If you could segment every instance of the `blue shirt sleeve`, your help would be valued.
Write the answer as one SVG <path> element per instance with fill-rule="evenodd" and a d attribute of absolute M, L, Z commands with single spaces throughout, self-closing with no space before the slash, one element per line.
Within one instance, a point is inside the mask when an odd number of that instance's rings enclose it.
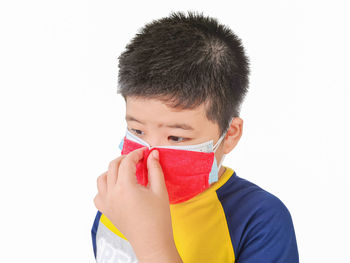
<path fill-rule="evenodd" d="M 247 222 L 246 228 L 242 236 L 241 243 L 241 247 L 236 259 L 236 263 L 255 263 L 259 262 L 264 263 L 270 263 L 274 262 L 279 263 L 298 263 L 299 261 L 295 233 L 291 216 L 286 206 L 277 198 L 271 195 L 265 198 L 252 215 Z"/>
<path fill-rule="evenodd" d="M 234 174 L 227 183 L 217 190 L 217 194 L 224 210 L 228 226 L 235 255 L 235 263 L 299 263 L 299 258 L 295 233 L 291 215 L 287 208 L 280 199 L 256 185 Z"/>

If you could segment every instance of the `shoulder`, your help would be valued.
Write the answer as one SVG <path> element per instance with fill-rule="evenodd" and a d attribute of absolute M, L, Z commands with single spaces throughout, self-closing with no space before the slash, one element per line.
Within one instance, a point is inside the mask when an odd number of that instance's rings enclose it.
<path fill-rule="evenodd" d="M 288 209 L 280 199 L 274 195 L 263 189 L 257 185 L 245 179 L 238 177 L 235 172 L 224 185 L 223 185 L 216 191 L 219 199 L 225 209 L 226 208 L 230 210 L 228 212 L 235 210 L 235 215 L 238 212 L 252 216 L 263 213 L 263 214 L 268 213 L 270 214 L 281 213 L 288 215 L 290 215 Z"/>
<path fill-rule="evenodd" d="M 294 228 L 291 215 L 288 209 L 280 199 L 257 185 L 234 174 L 233 174 L 227 182 L 217 190 L 217 194 L 224 210 L 236 258 L 250 258 L 254 262 L 298 262 L 298 255 Z M 266 261 L 261 261 L 261 257 L 265 257 Z M 247 260 L 243 262 L 251 262 Z"/>

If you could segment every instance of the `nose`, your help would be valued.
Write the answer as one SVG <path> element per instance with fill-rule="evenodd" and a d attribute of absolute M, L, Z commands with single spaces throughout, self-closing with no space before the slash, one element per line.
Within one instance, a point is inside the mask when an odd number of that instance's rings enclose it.
<path fill-rule="evenodd" d="M 146 138 L 146 141 L 151 147 L 164 145 L 164 142 L 162 145 L 162 141 L 159 135 L 158 137 L 156 136 L 148 136 L 150 137 Z"/>

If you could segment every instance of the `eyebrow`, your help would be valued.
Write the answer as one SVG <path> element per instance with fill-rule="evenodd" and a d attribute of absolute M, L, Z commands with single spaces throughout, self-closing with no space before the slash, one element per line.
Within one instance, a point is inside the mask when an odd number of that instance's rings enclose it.
<path fill-rule="evenodd" d="M 188 130 L 194 130 L 192 127 L 186 124 L 183 124 L 180 123 L 176 124 L 166 125 L 166 127 L 173 128 Z"/>
<path fill-rule="evenodd" d="M 166 127 L 179 129 L 188 130 L 194 130 L 194 128 L 187 124 L 179 123 L 174 123 L 176 124 L 171 124 L 165 125 Z M 126 115 L 125 119 L 127 120 L 125 121 L 134 121 L 140 123 L 140 124 L 144 124 L 143 122 L 129 115 Z M 163 126 L 161 123 L 159 126 Z"/>
<path fill-rule="evenodd" d="M 142 124 L 145 124 L 139 120 L 138 120 L 135 118 L 129 115 L 126 115 L 125 119 L 127 120 L 125 121 L 133 121 L 138 122 Z"/>

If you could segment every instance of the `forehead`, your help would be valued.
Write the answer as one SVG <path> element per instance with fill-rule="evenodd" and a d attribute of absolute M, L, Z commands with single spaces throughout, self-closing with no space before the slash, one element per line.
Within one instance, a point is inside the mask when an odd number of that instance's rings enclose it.
<path fill-rule="evenodd" d="M 210 126 L 219 126 L 207 118 L 206 113 L 206 108 L 204 104 L 201 105 L 193 109 L 183 109 L 171 107 L 167 105 L 164 101 L 157 99 L 150 98 L 130 97 L 126 97 L 126 118 L 131 117 L 138 120 L 151 125 L 170 125 L 179 123 L 191 126 L 195 129 L 207 129 L 212 127 Z"/>

